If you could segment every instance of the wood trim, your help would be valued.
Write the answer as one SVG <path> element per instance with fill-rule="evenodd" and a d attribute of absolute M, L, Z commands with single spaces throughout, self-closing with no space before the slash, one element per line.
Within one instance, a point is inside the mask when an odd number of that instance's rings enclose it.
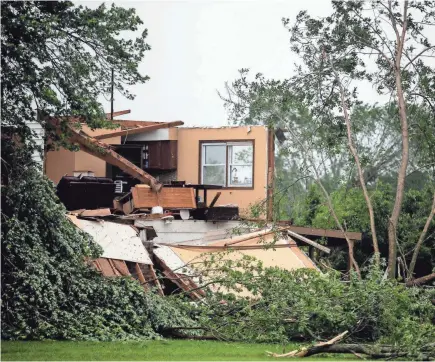
<path fill-rule="evenodd" d="M 268 129 L 267 152 L 267 221 L 273 221 L 273 206 L 274 180 L 275 158 L 274 150 L 275 148 L 275 134 L 273 129 L 270 126 Z"/>
<path fill-rule="evenodd" d="M 131 113 L 131 110 L 121 110 L 123 111 L 119 111 L 113 112 L 113 117 L 115 117 Z M 112 114 L 110 113 L 106 113 L 106 117 L 109 121 L 110 119 Z"/>
<path fill-rule="evenodd" d="M 199 151 L 198 174 L 198 184 L 202 184 L 202 145 L 206 143 L 227 143 L 225 144 L 231 143 L 244 142 L 246 143 L 251 142 L 253 147 L 253 153 L 252 174 L 252 187 L 240 187 L 232 186 L 228 187 L 228 186 L 222 188 L 221 190 L 253 190 L 255 187 L 255 155 L 256 157 L 255 148 L 256 150 L 255 143 L 255 139 L 223 139 L 218 140 L 199 140 Z M 226 158 L 225 175 L 226 185 L 228 182 L 228 144 L 226 150 Z"/>
<path fill-rule="evenodd" d="M 179 126 L 185 124 L 181 121 L 176 121 L 170 122 L 141 126 L 125 130 L 120 130 L 106 133 L 99 135 L 93 137 L 96 139 L 104 139 L 121 136 L 138 134 L 156 130 L 158 129 L 174 127 Z"/>

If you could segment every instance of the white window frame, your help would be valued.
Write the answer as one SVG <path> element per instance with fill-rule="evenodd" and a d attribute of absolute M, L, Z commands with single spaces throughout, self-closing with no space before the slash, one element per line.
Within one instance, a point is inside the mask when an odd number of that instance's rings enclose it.
<path fill-rule="evenodd" d="M 227 147 L 227 144 L 224 142 L 220 143 L 216 142 L 214 143 L 202 143 L 201 154 L 201 166 L 200 164 L 201 170 L 201 184 L 204 184 L 204 167 L 211 166 L 224 166 L 224 170 L 226 167 L 228 162 L 221 164 L 207 164 L 205 163 L 206 157 L 205 147 L 208 146 L 223 146 Z M 227 150 L 227 149 L 225 149 L 225 158 L 227 162 Z M 221 186 L 226 187 L 226 181 L 225 179 L 225 184 Z"/>
<path fill-rule="evenodd" d="M 244 188 L 248 189 L 253 188 L 254 184 L 254 141 L 229 141 L 227 142 L 205 142 L 201 143 L 201 163 L 200 167 L 201 177 L 201 184 L 204 184 L 204 167 L 209 166 L 224 166 L 226 174 L 225 177 L 225 185 L 221 185 L 225 188 L 238 188 L 242 189 Z M 231 172 L 231 166 L 250 166 L 252 170 L 251 175 L 251 185 L 232 184 L 230 178 Z M 252 164 L 232 164 L 232 146 L 252 146 Z M 206 146 L 225 146 L 225 160 L 226 160 L 225 164 L 205 164 L 206 152 Z"/>
<path fill-rule="evenodd" d="M 226 187 L 230 187 L 231 188 L 235 187 L 246 188 L 252 188 L 253 186 L 253 168 L 254 162 L 253 158 L 254 154 L 254 147 L 253 142 L 229 142 L 225 145 L 227 145 L 227 174 Z M 233 184 L 231 182 L 231 167 L 233 166 L 242 166 L 240 167 L 246 166 L 251 167 L 251 184 L 249 185 Z M 232 156 L 233 149 L 232 147 L 235 146 L 251 146 L 252 148 L 252 163 L 250 164 L 234 164 L 231 162 L 233 157 Z"/>

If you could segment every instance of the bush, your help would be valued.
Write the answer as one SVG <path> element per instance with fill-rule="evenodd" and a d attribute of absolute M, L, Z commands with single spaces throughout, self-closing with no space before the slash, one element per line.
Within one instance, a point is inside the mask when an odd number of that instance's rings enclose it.
<path fill-rule="evenodd" d="M 246 272 L 238 270 L 231 262 L 218 267 L 225 272 L 219 278 L 223 281 L 223 275 L 227 276 L 222 284 L 231 291 L 236 291 L 241 286 L 252 294 L 251 298 L 238 297 L 235 293 L 210 296 L 210 305 L 203 308 L 201 319 L 204 326 L 208 326 L 217 336 L 223 336 L 227 339 L 255 342 L 286 342 L 290 340 L 300 339 L 309 341 L 329 339 L 348 329 L 350 335 L 348 340 L 370 342 L 381 342 L 402 345 L 413 339 L 415 346 L 430 342 L 435 334 L 435 327 L 431 324 L 435 309 L 431 302 L 431 294 L 423 289 L 408 288 L 394 280 L 383 279 L 383 270 L 371 265 L 365 272 L 365 278 L 361 280 L 353 274 L 348 282 L 343 282 L 337 272 L 322 274 L 315 270 L 299 269 L 291 272 L 276 268 L 262 268 L 261 264 L 246 258 L 245 262 L 255 266 Z M 405 330 L 409 337 L 402 336 Z"/>

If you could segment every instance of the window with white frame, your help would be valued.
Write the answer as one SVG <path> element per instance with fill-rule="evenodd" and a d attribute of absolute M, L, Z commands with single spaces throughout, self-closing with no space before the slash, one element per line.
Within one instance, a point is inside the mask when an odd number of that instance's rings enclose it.
<path fill-rule="evenodd" d="M 208 184 L 221 185 L 225 187 L 253 187 L 253 153 L 254 151 L 253 142 L 249 141 L 244 142 L 218 142 L 210 143 L 204 142 L 201 146 L 201 183 Z"/>

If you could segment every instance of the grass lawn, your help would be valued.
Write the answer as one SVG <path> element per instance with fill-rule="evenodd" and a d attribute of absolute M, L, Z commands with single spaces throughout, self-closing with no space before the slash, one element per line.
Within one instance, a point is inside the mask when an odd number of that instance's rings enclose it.
<path fill-rule="evenodd" d="M 249 360 L 254 361 L 265 360 L 274 361 L 278 360 L 267 356 L 265 351 L 269 351 L 283 353 L 283 347 L 278 345 L 231 343 L 212 341 L 175 340 L 163 340 L 159 341 L 129 342 L 77 342 L 67 341 L 21 342 L 13 342 L 1 341 L 1 359 L 6 361 L 17 360 L 55 360 L 62 361 L 73 360 L 77 361 L 86 360 L 110 360 L 114 361 L 123 360 L 133 360 L 188 361 L 206 361 L 219 360 L 226 361 Z M 327 357 L 331 360 L 345 360 L 356 359 L 351 355 L 336 355 Z M 286 345 L 285 352 L 295 349 L 297 345 Z M 326 359 L 325 357 L 312 357 L 303 360 L 315 360 Z"/>

